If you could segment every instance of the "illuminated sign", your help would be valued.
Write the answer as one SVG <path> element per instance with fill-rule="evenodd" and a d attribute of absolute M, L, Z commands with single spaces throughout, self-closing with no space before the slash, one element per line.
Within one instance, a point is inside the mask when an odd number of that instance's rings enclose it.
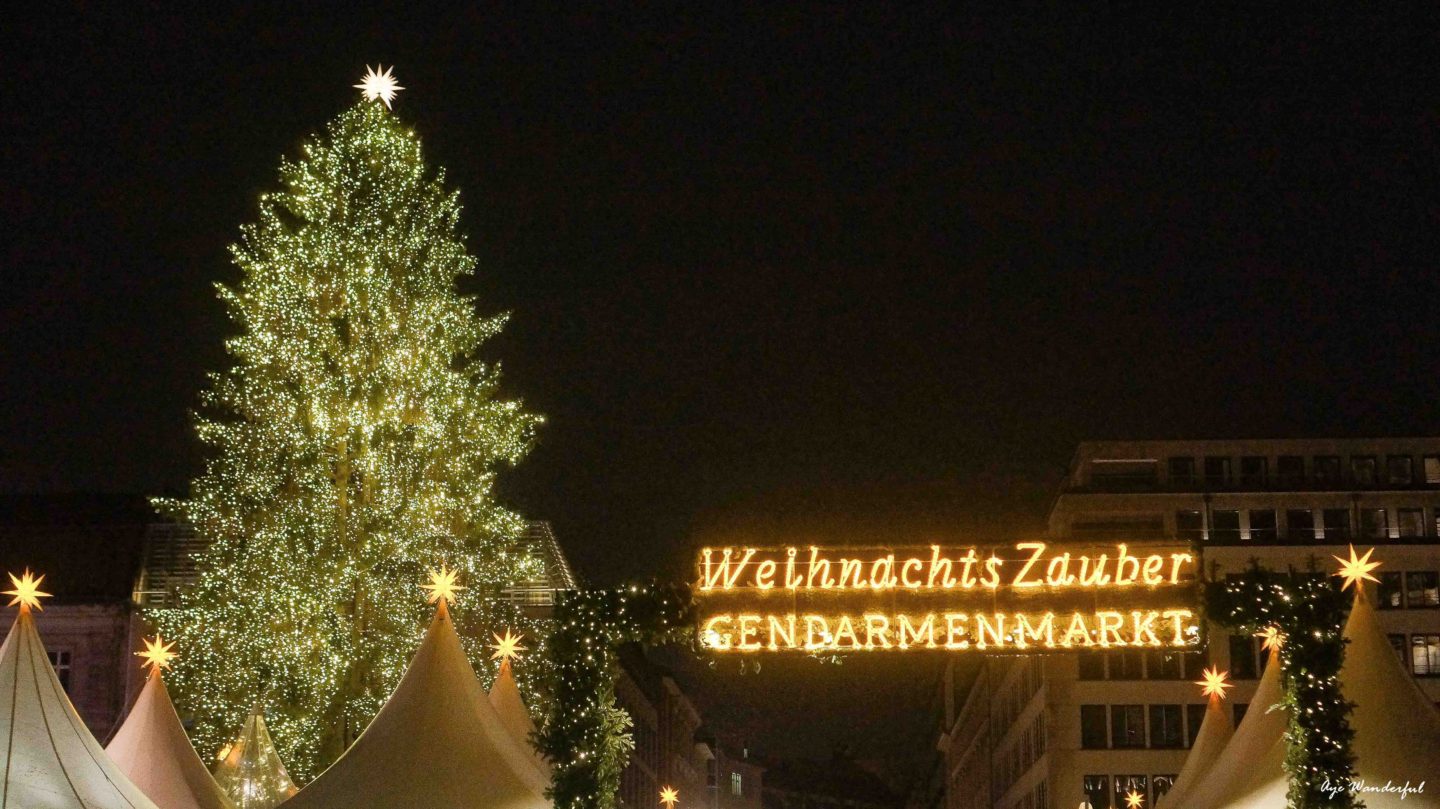
<path fill-rule="evenodd" d="M 1199 643 L 1199 622 L 1194 610 L 1196 559 L 1189 546 L 1175 543 L 1052 544 L 1036 541 L 1005 546 L 946 549 L 934 544 L 926 548 L 705 548 L 699 553 L 696 595 L 701 608 L 701 643 L 717 652 L 931 650 L 1006 652 L 1125 647 L 1196 647 Z"/>

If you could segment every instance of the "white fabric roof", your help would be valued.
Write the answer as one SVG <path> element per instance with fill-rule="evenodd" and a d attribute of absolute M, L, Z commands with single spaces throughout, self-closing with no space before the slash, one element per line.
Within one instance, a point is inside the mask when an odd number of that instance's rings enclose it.
<path fill-rule="evenodd" d="M 155 805 L 115 766 L 80 719 L 53 671 L 28 609 L 22 608 L 0 650 L 0 809 L 156 809 Z"/>
<path fill-rule="evenodd" d="M 1229 742 L 1215 759 L 1206 776 L 1188 788 L 1175 802 L 1166 797 L 1163 809 L 1214 809 L 1250 792 L 1250 781 L 1257 776 L 1278 775 L 1283 781 L 1284 732 L 1288 722 L 1288 714 L 1279 708 L 1268 710 L 1282 700 L 1281 667 L 1277 650 L 1272 650 L 1265 669 L 1245 716 Z M 1280 745 L 1280 759 L 1273 762 L 1269 759 L 1278 741 Z"/>
<path fill-rule="evenodd" d="M 1230 705 L 1218 696 L 1211 696 L 1199 731 L 1184 764 L 1171 789 L 1156 805 L 1162 809 L 1180 805 L 1185 795 L 1206 778 L 1211 768 L 1233 736 L 1235 730 Z"/>
<path fill-rule="evenodd" d="M 160 671 L 156 669 L 150 676 L 125 721 L 105 749 L 117 766 L 153 801 L 166 809 L 233 809 L 233 805 L 211 776 L 191 745 L 170 699 Z"/>
<path fill-rule="evenodd" d="M 284 809 L 410 809 L 434 806 L 449 809 L 551 809 L 543 794 L 547 784 L 534 763 L 532 752 L 518 743 L 504 725 L 464 655 L 443 602 L 398 687 L 358 740 L 327 770 L 284 805 Z"/>
<path fill-rule="evenodd" d="M 231 745 L 215 768 L 215 780 L 238 809 L 272 809 L 296 793 L 297 789 L 290 778 L 268 733 L 261 708 L 257 704 L 247 718 L 236 741 Z"/>
<path fill-rule="evenodd" d="M 497 677 L 490 690 L 488 697 L 503 725 L 516 741 L 531 753 L 543 777 L 548 781 L 551 776 L 551 768 L 539 751 L 535 749 L 531 740 L 536 728 L 523 700 L 512 672 L 510 660 L 506 659 L 502 663 Z"/>

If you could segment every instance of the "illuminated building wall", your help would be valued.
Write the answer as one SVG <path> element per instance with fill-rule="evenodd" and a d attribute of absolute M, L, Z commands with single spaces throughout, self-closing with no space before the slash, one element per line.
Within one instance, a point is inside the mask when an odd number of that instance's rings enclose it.
<path fill-rule="evenodd" d="M 1381 605 L 1380 617 L 1403 661 L 1433 700 L 1440 697 L 1440 438 L 1400 439 L 1094 442 L 1081 443 L 1047 521 L 1051 542 L 1161 538 L 1194 541 L 1207 577 L 1242 571 L 1255 558 L 1264 566 L 1332 569 L 1347 543 L 1378 548 L 1383 583 L 1372 591 Z M 952 662 L 946 680 L 961 691 L 943 718 L 947 808 L 1072 809 L 1088 799 L 1095 809 L 1111 805 L 1130 788 L 1145 793 L 1148 808 L 1182 765 L 1204 708 L 1196 685 L 1201 666 L 1212 662 L 1230 671 L 1237 685 L 1229 699 L 1238 716 L 1247 709 L 1264 661 L 1255 638 L 1230 636 L 1210 626 L 1206 653 L 1183 655 L 1154 651 L 1120 651 Z"/>

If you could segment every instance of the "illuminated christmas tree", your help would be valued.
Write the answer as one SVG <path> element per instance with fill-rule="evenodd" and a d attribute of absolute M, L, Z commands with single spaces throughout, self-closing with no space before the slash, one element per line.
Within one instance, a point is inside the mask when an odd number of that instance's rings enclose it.
<path fill-rule="evenodd" d="M 499 366 L 481 361 L 479 350 L 504 324 L 505 316 L 479 317 L 475 300 L 457 293 L 457 282 L 475 269 L 457 233 L 459 198 L 423 160 L 420 139 L 388 109 L 397 88 L 388 71 L 366 76 L 364 98 L 304 145 L 299 161 L 282 161 L 280 190 L 261 196 L 259 216 L 232 251 L 243 278 L 219 291 L 241 333 L 227 341 L 232 367 L 212 376 L 196 418 L 198 435 L 211 450 L 204 474 L 193 482 L 190 498 L 157 503 L 212 541 L 196 585 L 181 595 L 180 607 L 151 617 L 188 652 L 168 680 L 181 711 L 194 720 L 192 736 L 204 755 L 213 755 L 256 703 L 265 704 L 280 754 L 301 781 L 313 776 L 358 736 L 398 681 L 426 626 L 429 611 L 411 583 L 444 560 L 459 570 L 473 597 L 456 617 L 472 661 L 491 669 L 482 640 L 494 626 L 526 626 L 523 616 L 493 596 L 508 583 L 536 577 L 541 563 L 517 544 L 522 518 L 498 505 L 493 492 L 497 472 L 525 455 L 541 419 L 499 395 Z"/>

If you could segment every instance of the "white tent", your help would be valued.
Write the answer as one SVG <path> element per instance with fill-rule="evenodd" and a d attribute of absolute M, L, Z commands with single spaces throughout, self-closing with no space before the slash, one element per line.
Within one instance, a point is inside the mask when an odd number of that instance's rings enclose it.
<path fill-rule="evenodd" d="M 1215 762 L 1231 739 L 1235 730 L 1230 706 L 1225 703 L 1223 696 L 1217 694 L 1210 697 L 1202 723 L 1190 752 L 1171 789 L 1156 805 L 1162 809 L 1181 805 L 1186 794 L 1207 778 Z"/>
<path fill-rule="evenodd" d="M 443 601 L 401 683 L 357 741 L 327 770 L 284 805 L 284 809 L 409 809 L 439 805 L 451 809 L 551 809 L 543 794 L 547 784 L 536 767 L 531 752 L 519 744 L 504 725 L 464 655 Z"/>
<path fill-rule="evenodd" d="M 23 604 L 0 650 L 0 809 L 156 809 L 155 805 L 107 756 L 77 714 L 54 673 L 27 606 Z"/>
<path fill-rule="evenodd" d="M 215 768 L 215 779 L 238 809 L 271 809 L 295 794 L 297 790 L 289 776 L 268 733 L 261 708 L 257 704 L 247 718 L 236 741 L 222 752 L 221 759 Z"/>
<path fill-rule="evenodd" d="M 153 801 L 167 809 L 233 809 L 233 805 L 212 777 L 190 743 L 164 684 L 161 670 L 157 665 L 152 672 L 125 721 L 105 749 L 112 760 Z"/>
<path fill-rule="evenodd" d="M 551 768 L 539 751 L 534 748 L 532 740 L 536 729 L 532 719 L 524 703 L 513 674 L 509 657 L 503 659 L 496 679 L 489 692 L 489 699 L 505 728 L 526 750 L 530 751 L 543 777 L 548 780 L 551 774 Z"/>
<path fill-rule="evenodd" d="M 1277 649 L 1271 649 L 1266 667 L 1245 716 L 1229 741 L 1200 780 L 1187 787 L 1183 795 L 1165 797 L 1164 809 L 1216 809 L 1252 792 L 1251 780 L 1278 775 L 1283 783 L 1284 734 L 1288 721 L 1288 713 L 1276 706 L 1282 701 L 1281 666 Z M 1269 809 L 1286 804 L 1282 798 L 1279 804 L 1268 804 Z M 1278 748 L 1279 758 L 1274 757 Z"/>

